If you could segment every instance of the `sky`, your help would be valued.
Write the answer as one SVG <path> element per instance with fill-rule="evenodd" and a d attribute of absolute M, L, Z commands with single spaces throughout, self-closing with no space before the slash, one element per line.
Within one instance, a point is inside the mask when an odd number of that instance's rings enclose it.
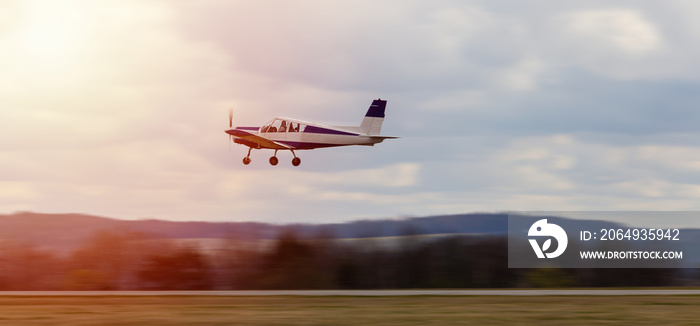
<path fill-rule="evenodd" d="M 326 223 L 363 219 L 392 218 L 476 212 L 626 210 L 700 210 L 700 18 L 700 3 L 693 1 L 270 1 L 11 1 L 0 1 L 0 212 L 82 213 L 125 219 L 144 219 Z M 358 125 L 373 98 L 388 99 L 383 134 L 402 137 L 370 147 L 358 146 L 298 152 L 302 166 L 292 167 L 290 152 L 279 152 L 280 164 L 274 167 L 267 162 L 273 151 L 253 150 L 249 167 L 241 164 L 248 148 L 228 142 L 228 109 L 234 109 L 234 125 L 258 126 L 279 115 L 330 124 Z"/>

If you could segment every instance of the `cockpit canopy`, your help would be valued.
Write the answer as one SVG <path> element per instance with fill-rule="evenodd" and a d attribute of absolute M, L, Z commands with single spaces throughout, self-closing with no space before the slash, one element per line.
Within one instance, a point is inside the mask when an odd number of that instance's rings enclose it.
<path fill-rule="evenodd" d="M 306 125 L 298 122 L 286 119 L 280 118 L 275 118 L 266 124 L 261 128 L 260 132 L 264 133 L 273 132 L 303 132 Z"/>

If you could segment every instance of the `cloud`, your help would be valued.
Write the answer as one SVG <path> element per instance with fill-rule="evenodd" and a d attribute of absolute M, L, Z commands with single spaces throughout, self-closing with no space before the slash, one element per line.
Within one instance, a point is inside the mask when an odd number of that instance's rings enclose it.
<path fill-rule="evenodd" d="M 360 170 L 353 170 L 336 173 L 324 179 L 324 182 L 346 185 L 362 185 L 386 187 L 410 187 L 418 184 L 418 176 L 421 166 L 415 163 L 403 163 L 379 168 Z"/>
<path fill-rule="evenodd" d="M 598 10 L 585 11 L 563 14 L 559 17 L 564 23 L 568 31 L 576 36 L 596 42 L 599 47 L 608 48 L 612 47 L 632 54 L 641 54 L 658 49 L 661 45 L 661 38 L 656 28 L 651 23 L 644 19 L 640 13 L 634 10 L 612 9 Z"/>
<path fill-rule="evenodd" d="M 544 64 L 535 60 L 525 60 L 512 67 L 507 68 L 498 73 L 496 79 L 498 84 L 502 84 L 507 89 L 517 91 L 531 91 L 536 89 L 538 85 L 538 76 L 544 68 Z"/>
<path fill-rule="evenodd" d="M 697 6 L 689 3 L 656 4 L 648 1 L 613 6 L 605 2 L 528 4 L 484 1 L 386 2 L 266 1 L 154 2 L 150 1 L 44 2 L 4 2 L 0 11 L 0 123 L 3 158 L 0 162 L 0 210 L 78 211 L 127 218 L 216 219 L 220 220 L 319 221 L 519 209 L 694 209 L 697 196 L 698 145 L 698 57 Z M 279 153 L 281 164 L 274 168 L 265 163 L 271 152 L 254 151 L 250 167 L 239 163 L 247 148 L 227 145 L 227 109 L 234 108 L 234 124 L 257 126 L 278 115 L 343 125 L 358 124 L 373 97 L 389 99 L 383 132 L 402 137 L 373 147 L 354 147 L 300 152 L 304 164 L 296 169 L 288 165 L 289 153 Z"/>

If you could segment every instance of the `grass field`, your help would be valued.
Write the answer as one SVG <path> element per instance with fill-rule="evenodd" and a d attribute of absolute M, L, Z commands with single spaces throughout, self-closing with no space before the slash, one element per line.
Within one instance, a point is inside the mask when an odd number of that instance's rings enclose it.
<path fill-rule="evenodd" d="M 455 325 L 478 324 L 527 324 L 548 325 L 573 324 L 586 325 L 633 324 L 663 325 L 667 324 L 700 325 L 697 311 L 700 306 L 700 296 L 584 296 L 497 297 L 486 296 L 442 297 L 437 296 L 369 297 L 281 297 L 0 297 L 0 325 L 368 325 Z"/>

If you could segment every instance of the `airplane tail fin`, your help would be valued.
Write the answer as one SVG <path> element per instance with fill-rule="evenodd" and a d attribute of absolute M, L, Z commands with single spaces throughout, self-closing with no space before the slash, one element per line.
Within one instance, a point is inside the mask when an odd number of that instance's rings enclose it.
<path fill-rule="evenodd" d="M 385 116 L 386 100 L 377 99 L 373 101 L 368 110 L 360 126 L 360 131 L 369 135 L 379 135 L 381 131 L 382 124 Z"/>

